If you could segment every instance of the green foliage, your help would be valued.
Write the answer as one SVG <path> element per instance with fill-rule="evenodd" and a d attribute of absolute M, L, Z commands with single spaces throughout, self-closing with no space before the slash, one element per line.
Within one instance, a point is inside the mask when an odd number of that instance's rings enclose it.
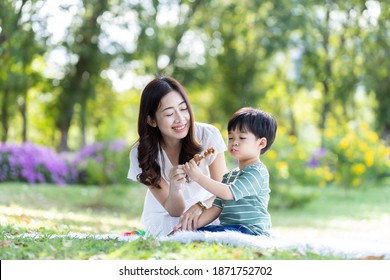
<path fill-rule="evenodd" d="M 89 185 L 97 185 L 106 186 L 107 184 L 124 183 L 127 181 L 127 175 L 129 164 L 129 147 L 126 141 L 116 140 L 118 141 L 99 142 L 82 148 L 76 155 L 74 160 L 78 175 L 77 182 Z"/>
<path fill-rule="evenodd" d="M 345 188 L 358 187 L 368 188 L 382 181 L 390 176 L 390 147 L 373 131 L 365 123 L 354 128 L 347 125 L 343 127 L 335 121 L 330 120 L 324 133 L 325 137 L 325 147 L 312 151 L 301 144 L 295 136 L 288 136 L 284 127 L 279 127 L 277 139 L 271 149 L 261 158 L 269 169 L 271 186 L 277 192 L 286 186 L 297 184 L 308 186 L 317 186 L 324 187 L 330 184 L 334 184 Z M 306 198 L 302 198 L 304 202 Z"/>
<path fill-rule="evenodd" d="M 148 5 L 141 1 L 118 1 L 114 2 L 90 0 L 62 6 L 60 10 L 73 12 L 72 22 L 63 38 L 56 42 L 47 28 L 47 17 L 42 18 L 39 12 L 49 1 L 16 1 L 5 0 L 0 3 L 0 107 L 1 135 L 3 140 L 29 140 L 46 146 L 76 149 L 92 142 L 101 142 L 122 137 L 135 142 L 139 94 L 147 78 L 159 71 L 177 77 L 189 91 L 197 120 L 212 122 L 223 128 L 228 117 L 239 107 L 250 105 L 260 107 L 276 115 L 280 124 L 280 132 L 274 147 L 263 158 L 269 168 L 274 193 L 285 193 L 291 184 L 297 184 L 322 187 L 333 183 L 347 188 L 361 186 L 368 186 L 389 175 L 388 148 L 373 133 L 387 139 L 390 129 L 389 106 L 389 10 L 386 1 L 298 1 L 279 0 L 275 1 L 153 1 Z M 128 155 L 109 154 L 100 150 L 102 161 L 86 158 L 79 166 L 84 182 L 103 185 L 126 178 Z M 110 82 L 110 78 L 122 76 L 130 91 L 118 93 Z M 48 67 L 47 59 L 54 51 L 63 54 L 64 62 L 54 69 Z M 344 127 L 348 123 L 357 123 L 362 120 L 367 122 L 372 131 L 356 128 L 352 131 Z M 123 40 L 110 34 L 112 30 L 129 31 Z M 309 126 L 322 137 L 306 132 L 303 128 Z M 292 191 L 290 197 L 292 206 L 297 204 Z M 324 149 L 316 149 L 320 141 Z M 112 163 L 120 167 L 110 170 Z M 337 118 L 337 125 L 331 122 Z"/>
<path fill-rule="evenodd" d="M 280 185 L 275 185 L 272 189 L 271 196 L 269 204 L 270 209 L 287 209 L 302 208 L 309 203 L 318 199 L 320 192 L 316 189 L 308 187 L 288 186 L 278 184 Z"/>
<path fill-rule="evenodd" d="M 36 1 L 22 1 L 17 3 L 14 1 L 5 0 L 0 3 L 0 103 L 1 141 L 4 142 L 11 138 L 16 138 L 16 136 L 11 134 L 11 121 L 17 118 L 21 118 L 18 131 L 21 135 L 19 138 L 23 141 L 27 141 L 27 124 L 28 92 L 29 88 L 37 84 L 42 78 L 42 74 L 36 71 L 32 65 L 35 58 L 43 53 L 46 38 L 42 35 L 39 41 L 35 38 L 36 34 L 31 20 L 26 20 L 29 18 L 34 18 L 33 14 L 37 12 Z"/>
<path fill-rule="evenodd" d="M 368 124 L 362 124 L 356 127 L 348 126 L 342 127 L 334 121 L 328 127 L 325 133 L 327 134 L 326 148 L 333 156 L 327 156 L 322 159 L 322 163 L 330 168 L 334 174 L 334 183 L 345 188 L 358 187 L 368 188 L 376 184 L 384 178 L 390 176 L 390 147 L 386 146 L 385 142 L 379 138 L 377 134 L 369 128 Z"/>
<path fill-rule="evenodd" d="M 363 79 L 368 91 L 373 93 L 377 101 L 374 112 L 376 116 L 376 131 L 390 144 L 390 99 L 389 95 L 390 89 L 390 62 L 389 58 L 390 54 L 390 37 L 387 31 L 390 26 L 390 11 L 388 3 L 385 1 L 377 1 L 370 5 L 374 8 L 379 8 L 381 12 L 375 21 L 369 22 L 368 27 L 362 36 L 363 42 L 362 44 L 364 60 L 364 71 L 365 71 Z"/>

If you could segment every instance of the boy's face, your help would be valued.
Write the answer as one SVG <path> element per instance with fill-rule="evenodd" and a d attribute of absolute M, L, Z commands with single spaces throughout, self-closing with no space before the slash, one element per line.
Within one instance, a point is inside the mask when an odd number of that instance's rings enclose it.
<path fill-rule="evenodd" d="M 231 155 L 236 159 L 243 162 L 250 161 L 258 161 L 260 154 L 261 150 L 266 146 L 267 142 L 266 138 L 258 138 L 252 133 L 245 130 L 241 131 L 237 128 L 228 132 L 228 150 Z"/>

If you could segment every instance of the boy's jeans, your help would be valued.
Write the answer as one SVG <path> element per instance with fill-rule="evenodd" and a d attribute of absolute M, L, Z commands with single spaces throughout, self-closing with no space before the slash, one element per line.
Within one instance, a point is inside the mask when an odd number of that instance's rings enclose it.
<path fill-rule="evenodd" d="M 237 231 L 245 234 L 254 235 L 258 235 L 246 226 L 239 224 L 233 224 L 231 225 L 210 225 L 202 227 L 197 229 L 197 231 L 203 231 L 216 232 L 233 231 Z"/>

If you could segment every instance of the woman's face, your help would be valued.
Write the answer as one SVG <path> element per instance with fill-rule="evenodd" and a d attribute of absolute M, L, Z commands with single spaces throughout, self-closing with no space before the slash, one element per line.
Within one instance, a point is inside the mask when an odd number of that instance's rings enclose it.
<path fill-rule="evenodd" d="M 175 91 L 171 91 L 161 99 L 160 104 L 157 110 L 155 115 L 155 119 L 152 119 L 149 115 L 148 120 L 149 125 L 156 127 L 158 127 L 163 137 L 165 142 L 182 139 L 187 136 L 191 123 L 189 110 L 185 101 L 179 93 Z"/>

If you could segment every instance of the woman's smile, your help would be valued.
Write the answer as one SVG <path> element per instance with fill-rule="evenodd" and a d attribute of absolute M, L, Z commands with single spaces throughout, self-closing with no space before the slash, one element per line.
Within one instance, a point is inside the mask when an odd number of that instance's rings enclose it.
<path fill-rule="evenodd" d="M 176 131 L 174 132 L 180 132 L 178 133 L 183 132 L 186 130 L 187 126 L 185 123 L 184 125 L 182 125 L 174 127 L 172 128 Z"/>

